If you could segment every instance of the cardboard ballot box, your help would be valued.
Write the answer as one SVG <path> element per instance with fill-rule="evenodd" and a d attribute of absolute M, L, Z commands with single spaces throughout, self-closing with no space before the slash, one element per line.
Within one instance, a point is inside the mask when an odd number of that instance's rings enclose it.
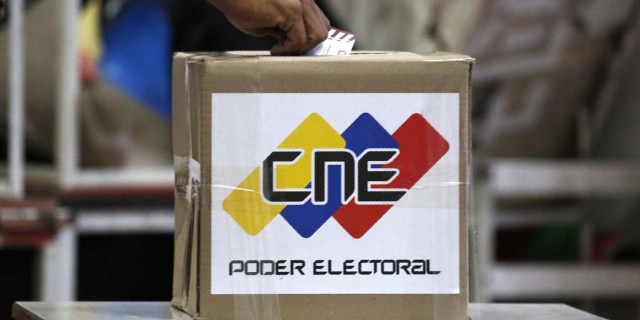
<path fill-rule="evenodd" d="M 173 137 L 176 172 L 176 224 L 173 305 L 200 319 L 385 319 L 467 320 L 468 280 L 467 227 L 470 149 L 469 112 L 471 58 L 442 52 L 424 56 L 410 53 L 362 52 L 340 57 L 272 57 L 260 52 L 177 54 L 174 60 L 174 94 Z"/>

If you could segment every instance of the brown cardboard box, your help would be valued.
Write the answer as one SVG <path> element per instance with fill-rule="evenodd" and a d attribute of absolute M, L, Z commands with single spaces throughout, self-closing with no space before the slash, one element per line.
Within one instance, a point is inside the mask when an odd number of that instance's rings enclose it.
<path fill-rule="evenodd" d="M 375 52 L 338 57 L 272 57 L 256 52 L 205 54 L 177 54 L 174 59 L 174 157 L 176 168 L 176 220 L 173 306 L 201 319 L 398 319 L 467 320 L 468 286 L 467 223 L 470 150 L 469 110 L 471 58 L 454 54 L 436 53 L 425 56 L 408 53 Z M 327 167 L 325 199 L 320 192 L 310 193 L 316 182 Z M 322 157 L 341 157 L 339 171 L 331 166 L 317 166 Z M 331 191 L 340 173 L 342 184 L 334 197 Z"/>

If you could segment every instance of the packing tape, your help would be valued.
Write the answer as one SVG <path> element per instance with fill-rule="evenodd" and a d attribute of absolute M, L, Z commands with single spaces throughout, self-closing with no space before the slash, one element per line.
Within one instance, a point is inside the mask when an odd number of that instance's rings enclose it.
<path fill-rule="evenodd" d="M 175 183 L 177 196 L 186 199 L 190 200 L 195 188 L 200 185 L 201 179 L 201 166 L 199 162 L 190 157 L 176 156 L 174 154 Z"/>

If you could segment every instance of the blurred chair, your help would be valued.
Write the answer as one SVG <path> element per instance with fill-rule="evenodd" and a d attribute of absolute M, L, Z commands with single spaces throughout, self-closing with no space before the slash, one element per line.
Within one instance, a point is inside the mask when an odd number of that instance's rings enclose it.
<path fill-rule="evenodd" d="M 36 278 L 39 284 L 37 298 L 46 301 L 75 300 L 76 235 L 83 232 L 96 233 L 95 229 L 111 231 L 148 232 L 156 229 L 159 212 L 162 233 L 170 234 L 174 225 L 171 205 L 173 198 L 173 169 L 171 165 L 171 134 L 167 117 L 169 102 L 163 101 L 157 112 L 143 105 L 145 97 L 144 78 L 137 76 L 131 83 L 131 74 L 117 73 L 117 68 L 132 67 L 116 61 L 127 56 L 131 43 L 117 43 L 131 38 L 116 39 L 123 22 L 114 19 L 110 41 L 101 55 L 106 58 L 104 68 L 113 81 L 94 78 L 81 89 L 79 55 L 79 0 L 37 0 L 28 7 L 22 20 L 22 1 L 10 1 L 9 29 L 0 27 L 0 74 L 10 74 L 12 77 L 0 77 L 0 97 L 10 96 L 10 104 L 3 98 L 0 102 L 0 121 L 10 127 L 9 177 L 11 185 L 1 184 L 0 190 L 18 198 L 24 196 L 21 180 L 25 149 L 23 144 L 26 137 L 28 160 L 25 170 L 28 198 L 2 203 L 0 237 L 6 245 L 32 244 L 40 249 Z M 165 100 L 170 97 L 169 65 L 171 55 L 169 21 L 159 10 L 144 6 L 149 18 L 164 25 L 165 40 L 155 39 L 155 49 L 163 49 L 152 62 L 164 61 L 166 74 L 161 77 L 148 70 L 136 70 L 143 77 L 151 75 L 157 80 L 165 81 L 162 91 Z M 128 140 L 132 137 L 143 137 L 140 155 L 135 157 L 117 154 L 122 150 L 137 147 Z M 98 215 L 85 216 L 83 209 L 98 204 L 108 209 L 108 204 L 120 206 L 120 211 L 103 209 Z M 53 227 L 41 233 L 39 228 L 41 220 Z M 37 204 L 40 197 L 46 199 L 54 208 Z M 129 97 L 119 86 L 128 86 L 133 89 Z M 28 121 L 22 128 L 22 104 Z M 158 144 L 164 145 L 164 149 L 152 150 Z M 144 61 L 145 57 L 137 55 L 137 62 Z M 15 28 L 24 22 L 24 30 Z M 26 227 L 37 231 L 25 233 Z M 135 4 L 128 8 L 140 10 Z M 95 152 L 93 158 L 86 155 Z M 153 208 L 143 207 L 150 203 Z M 7 104 L 11 111 L 6 113 Z M 95 166 L 102 163 L 107 167 Z M 113 164 L 130 166 L 118 167 Z M 115 200 L 130 199 L 124 202 Z"/>
<path fill-rule="evenodd" d="M 605 162 L 582 160 L 496 160 L 489 164 L 486 182 L 477 186 L 475 195 L 478 199 L 477 214 L 479 262 L 477 269 L 481 280 L 478 298 L 485 301 L 500 300 L 520 300 L 579 299 L 640 298 L 640 262 L 601 263 L 594 260 L 595 226 L 588 216 L 588 204 L 595 199 L 629 197 L 640 197 L 640 164 L 636 162 L 610 161 Z M 561 224 L 573 224 L 579 226 L 579 243 L 576 262 L 499 262 L 495 261 L 496 235 L 498 230 L 532 227 L 541 228 Z M 539 204 L 542 200 L 564 199 L 582 199 L 569 205 L 535 206 L 530 204 L 525 207 L 506 209 L 500 206 L 500 202 L 532 201 Z M 615 213 L 599 212 L 608 217 Z M 555 248 L 544 248 L 551 251 Z"/>

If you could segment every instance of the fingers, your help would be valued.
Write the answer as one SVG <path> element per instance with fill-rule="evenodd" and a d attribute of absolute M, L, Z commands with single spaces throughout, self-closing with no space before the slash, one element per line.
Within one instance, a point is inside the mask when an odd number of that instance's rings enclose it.
<path fill-rule="evenodd" d="M 329 27 L 327 24 L 327 19 L 317 6 L 313 0 L 304 0 L 305 4 L 303 7 L 303 16 L 307 33 L 307 43 L 303 47 L 303 54 L 305 54 L 327 38 L 327 34 Z"/>
<path fill-rule="evenodd" d="M 292 22 L 284 23 L 279 27 L 286 33 L 285 39 L 281 41 L 272 48 L 271 52 L 275 55 L 304 55 L 320 43 L 326 39 L 330 25 L 329 21 L 316 4 L 314 0 L 300 0 L 300 10 L 299 14 L 289 18 Z"/>
<path fill-rule="evenodd" d="M 279 42 L 271 48 L 271 53 L 275 55 L 304 55 L 325 39 L 330 26 L 328 19 L 313 0 L 207 0 L 224 13 L 228 20 L 237 28 L 246 33 L 256 36 L 260 36 L 268 34 L 274 36 Z"/>
<path fill-rule="evenodd" d="M 291 15 L 279 24 L 279 28 L 285 33 L 284 39 L 279 41 L 277 44 L 272 47 L 271 52 L 274 55 L 290 55 L 301 54 L 302 51 L 306 42 L 307 36 L 305 24 L 302 15 L 301 10 L 295 14 Z"/>

